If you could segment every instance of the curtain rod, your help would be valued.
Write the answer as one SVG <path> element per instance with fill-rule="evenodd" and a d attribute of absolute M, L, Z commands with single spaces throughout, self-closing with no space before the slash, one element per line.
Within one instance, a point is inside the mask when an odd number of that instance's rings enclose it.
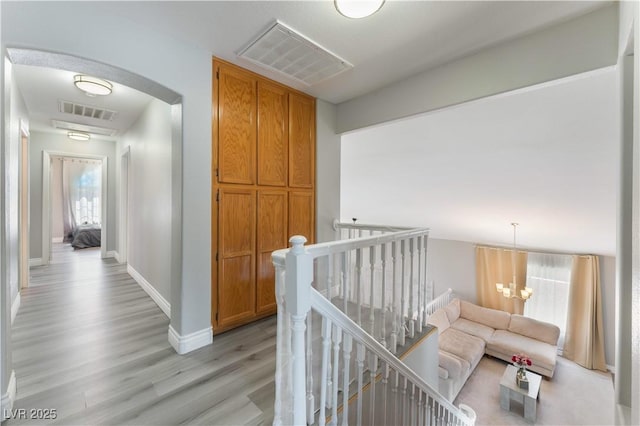
<path fill-rule="evenodd" d="M 517 252 L 528 253 L 540 254 L 563 255 L 571 256 L 575 255 L 583 257 L 594 256 L 600 256 L 594 254 L 576 253 L 572 253 L 553 251 L 543 251 L 532 249 L 528 249 L 518 248 Z M 514 250 L 510 247 L 490 246 L 481 244 L 475 244 L 476 249 L 478 247 L 493 249 L 498 250 Z"/>

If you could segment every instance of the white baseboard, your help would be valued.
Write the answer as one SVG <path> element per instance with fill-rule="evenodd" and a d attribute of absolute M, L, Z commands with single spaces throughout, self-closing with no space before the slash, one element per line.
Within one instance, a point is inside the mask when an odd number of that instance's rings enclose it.
<path fill-rule="evenodd" d="M 606 365 L 607 370 L 614 374 L 616 373 L 616 371 L 615 366 L 610 365 Z"/>
<path fill-rule="evenodd" d="M 213 338 L 212 327 L 209 327 L 196 332 L 185 335 L 179 335 L 170 324 L 168 334 L 169 342 L 178 354 L 184 354 L 208 345 L 212 343 Z"/>
<path fill-rule="evenodd" d="M 106 258 L 115 258 L 117 261 L 118 256 L 117 252 L 115 250 L 111 250 L 106 252 Z"/>
<path fill-rule="evenodd" d="M 171 318 L 171 308 L 170 304 L 149 282 L 137 271 L 130 265 L 128 263 L 127 267 L 127 271 L 132 277 L 140 286 L 154 301 L 167 316 L 169 318 Z"/>
<path fill-rule="evenodd" d="M 118 263 L 122 263 L 120 257 L 119 252 L 115 251 L 113 251 L 113 256 Z"/>
<path fill-rule="evenodd" d="M 43 264 L 42 258 L 32 258 L 30 259 L 29 260 L 29 267 L 38 266 L 44 265 Z"/>
<path fill-rule="evenodd" d="M 2 396 L 0 402 L 0 406 L 2 407 L 2 411 L 0 414 L 0 421 L 6 420 L 12 417 L 11 414 L 11 410 L 13 409 L 13 405 L 16 398 L 17 386 L 16 380 L 15 371 L 12 370 L 8 385 L 7 391 Z"/>
<path fill-rule="evenodd" d="M 62 243 L 64 241 L 64 237 L 53 237 L 52 239 L 52 243 Z"/>
<path fill-rule="evenodd" d="M 21 295 L 18 291 L 17 295 L 14 300 L 11 307 L 11 324 L 12 326 L 20 306 L 21 302 Z"/>

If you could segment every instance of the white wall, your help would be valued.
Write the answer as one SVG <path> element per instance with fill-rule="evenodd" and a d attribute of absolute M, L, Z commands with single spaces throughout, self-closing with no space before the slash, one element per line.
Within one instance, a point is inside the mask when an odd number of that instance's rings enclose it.
<path fill-rule="evenodd" d="M 51 211 L 51 235 L 52 239 L 57 239 L 64 238 L 63 209 L 62 198 L 63 193 L 62 186 L 62 157 L 52 157 L 50 173 L 51 193 L 50 191 L 51 201 L 50 207 Z"/>
<path fill-rule="evenodd" d="M 611 256 L 599 256 L 600 262 L 601 296 L 602 301 L 605 353 L 606 365 L 614 367 L 616 362 L 615 358 L 616 338 L 615 328 L 616 320 L 616 258 Z"/>
<path fill-rule="evenodd" d="M 30 140 L 29 159 L 30 173 L 29 172 L 30 186 L 30 258 L 36 259 L 42 257 L 42 185 L 43 151 L 84 155 L 106 156 L 108 178 L 106 183 L 107 187 L 107 215 L 106 219 L 107 231 L 107 238 L 106 245 L 107 251 L 115 250 L 116 244 L 116 171 L 115 167 L 116 155 L 116 142 L 94 139 L 86 142 L 70 140 L 66 135 L 61 134 L 32 131 Z"/>
<path fill-rule="evenodd" d="M 154 99 L 122 138 L 118 145 L 118 152 L 122 153 L 126 147 L 130 147 L 129 203 L 129 230 L 128 263 L 171 304 L 171 263 L 167 261 L 171 255 L 171 144 L 171 107 L 167 103 Z"/>
<path fill-rule="evenodd" d="M 335 133 L 336 123 L 336 109 L 335 105 L 317 99 L 316 106 L 316 122 L 317 136 L 316 159 L 316 226 L 317 242 L 323 242 L 335 240 L 335 231 L 333 227 L 333 220 L 340 218 L 340 158 L 341 140 L 340 135 Z"/>
<path fill-rule="evenodd" d="M 8 169 L 7 194 L 8 206 L 7 235 L 9 243 L 7 250 L 7 254 L 11 260 L 8 264 L 8 277 L 11 290 L 11 300 L 13 301 L 18 293 L 18 266 L 19 244 L 19 210 L 19 177 L 18 173 L 21 139 L 20 121 L 24 120 L 28 122 L 28 112 L 21 94 L 17 86 L 16 80 L 12 76 L 11 81 L 12 86 L 11 90 L 10 119 L 10 133 L 9 138 L 5 143 L 5 147 L 8 163 Z"/>
<path fill-rule="evenodd" d="M 429 238 L 428 243 L 427 278 L 429 282 L 433 281 L 434 287 L 434 296 L 437 296 L 445 292 L 448 288 L 452 288 L 457 295 L 462 299 L 473 303 L 477 302 L 476 279 L 475 243 Z"/>

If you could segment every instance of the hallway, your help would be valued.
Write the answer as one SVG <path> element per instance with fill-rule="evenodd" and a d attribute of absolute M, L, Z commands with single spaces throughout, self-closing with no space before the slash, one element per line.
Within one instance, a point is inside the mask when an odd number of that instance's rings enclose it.
<path fill-rule="evenodd" d="M 52 262 L 48 266 L 32 268 L 30 286 L 21 293 L 22 303 L 13 327 L 12 343 L 13 363 L 16 372 L 18 392 L 14 410 L 26 409 L 26 418 L 9 420 L 7 425 L 34 424 L 29 415 L 31 409 L 55 410 L 56 420 L 38 420 L 42 424 L 141 424 L 166 425 L 187 423 L 198 424 L 270 424 L 273 414 L 273 400 L 275 357 L 275 317 L 214 337 L 214 344 L 182 356 L 177 355 L 166 339 L 169 320 L 152 300 L 114 259 L 100 259 L 100 249 L 87 249 L 75 252 L 68 245 L 54 244 Z"/>

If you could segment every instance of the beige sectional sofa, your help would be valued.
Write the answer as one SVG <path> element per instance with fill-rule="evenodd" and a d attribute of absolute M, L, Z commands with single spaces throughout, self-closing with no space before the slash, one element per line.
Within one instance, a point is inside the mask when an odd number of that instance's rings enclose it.
<path fill-rule="evenodd" d="M 485 353 L 500 359 L 510 362 L 514 353 L 526 353 L 533 361 L 529 369 L 547 377 L 552 377 L 555 369 L 559 328 L 552 324 L 498 310 L 485 308 L 459 299 L 455 299 L 445 307 L 437 310 L 429 317 L 429 323 L 437 327 L 439 332 L 439 389 L 441 394 L 452 402 Z"/>

